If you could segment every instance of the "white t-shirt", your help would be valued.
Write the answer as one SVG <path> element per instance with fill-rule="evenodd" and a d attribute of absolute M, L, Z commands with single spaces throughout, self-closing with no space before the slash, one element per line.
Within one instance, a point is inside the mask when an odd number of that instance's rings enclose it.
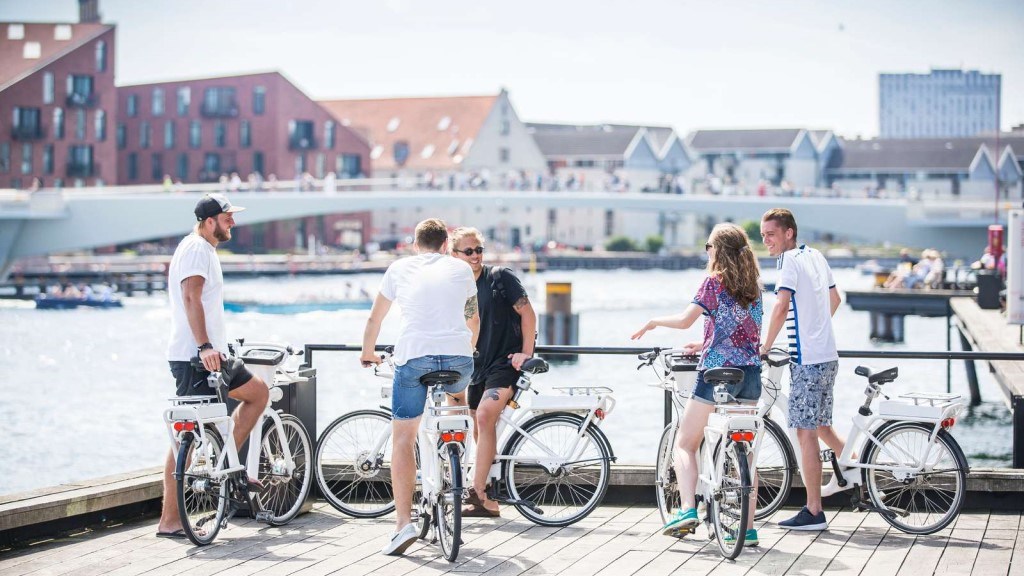
<path fill-rule="evenodd" d="M 466 301 L 477 293 L 473 271 L 467 263 L 450 256 L 434 253 L 427 253 L 401 259 L 391 264 L 385 272 L 379 294 L 401 307 L 401 324 L 394 355 L 395 365 L 403 365 L 410 359 L 431 355 L 472 356 L 471 334 L 464 315 Z"/>
<path fill-rule="evenodd" d="M 181 282 L 187 278 L 197 275 L 205 279 L 201 299 L 205 317 L 207 334 L 213 347 L 224 354 L 228 353 L 223 300 L 223 278 L 221 266 L 214 247 L 199 235 L 194 233 L 185 237 L 179 244 L 175 251 L 169 266 L 168 275 L 168 291 L 171 309 L 171 337 L 166 358 L 170 361 L 188 361 L 197 355 L 197 347 L 200 343 L 196 342 L 189 325 L 185 310 Z"/>
<path fill-rule="evenodd" d="M 839 360 L 831 320 L 830 289 L 836 285 L 829 266 L 821 251 L 802 245 L 781 254 L 778 263 L 780 273 L 776 291 L 787 290 L 792 293 L 786 328 L 789 340 L 789 351 L 793 362 L 802 365 L 817 364 Z"/>

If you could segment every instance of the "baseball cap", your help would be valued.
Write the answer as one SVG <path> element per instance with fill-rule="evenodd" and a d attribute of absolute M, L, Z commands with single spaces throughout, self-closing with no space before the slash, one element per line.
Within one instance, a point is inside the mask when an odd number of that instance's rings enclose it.
<path fill-rule="evenodd" d="M 215 193 L 204 196 L 196 205 L 194 212 L 198 220 L 201 221 L 207 218 L 216 216 L 222 213 L 232 213 L 241 211 L 246 209 L 244 207 L 234 206 L 230 203 L 224 195 Z"/>

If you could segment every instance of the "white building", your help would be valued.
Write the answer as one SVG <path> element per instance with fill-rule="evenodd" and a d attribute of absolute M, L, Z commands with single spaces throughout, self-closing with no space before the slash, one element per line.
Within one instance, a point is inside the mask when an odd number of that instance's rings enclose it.
<path fill-rule="evenodd" d="M 983 74 L 977 71 L 934 69 L 928 74 L 879 74 L 879 122 L 881 138 L 917 138 L 968 137 L 996 133 L 1000 126 L 1001 74 Z"/>
<path fill-rule="evenodd" d="M 830 131 L 812 131 L 800 128 L 786 129 L 724 130 L 699 130 L 688 136 L 687 145 L 697 157 L 689 174 L 703 191 L 717 192 L 735 190 L 739 193 L 749 193 L 761 186 L 788 186 L 797 190 L 821 186 L 824 168 L 836 146 L 834 137 Z"/>

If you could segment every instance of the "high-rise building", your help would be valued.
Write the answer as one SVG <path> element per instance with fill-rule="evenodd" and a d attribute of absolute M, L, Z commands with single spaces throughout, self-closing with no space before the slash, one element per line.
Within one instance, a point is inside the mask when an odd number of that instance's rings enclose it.
<path fill-rule="evenodd" d="M 983 74 L 977 71 L 933 69 L 929 74 L 879 74 L 879 121 L 881 138 L 917 138 L 970 137 L 998 131 L 1000 126 L 1001 74 Z"/>

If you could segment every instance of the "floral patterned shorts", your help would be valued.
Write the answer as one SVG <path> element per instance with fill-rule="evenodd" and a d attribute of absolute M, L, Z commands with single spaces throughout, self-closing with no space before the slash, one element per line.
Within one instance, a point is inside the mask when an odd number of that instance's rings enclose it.
<path fill-rule="evenodd" d="M 830 426 L 832 422 L 833 400 L 833 390 L 838 368 L 838 360 L 816 364 L 808 365 L 791 364 L 791 381 L 789 401 L 789 428 L 814 429 L 820 426 Z"/>

